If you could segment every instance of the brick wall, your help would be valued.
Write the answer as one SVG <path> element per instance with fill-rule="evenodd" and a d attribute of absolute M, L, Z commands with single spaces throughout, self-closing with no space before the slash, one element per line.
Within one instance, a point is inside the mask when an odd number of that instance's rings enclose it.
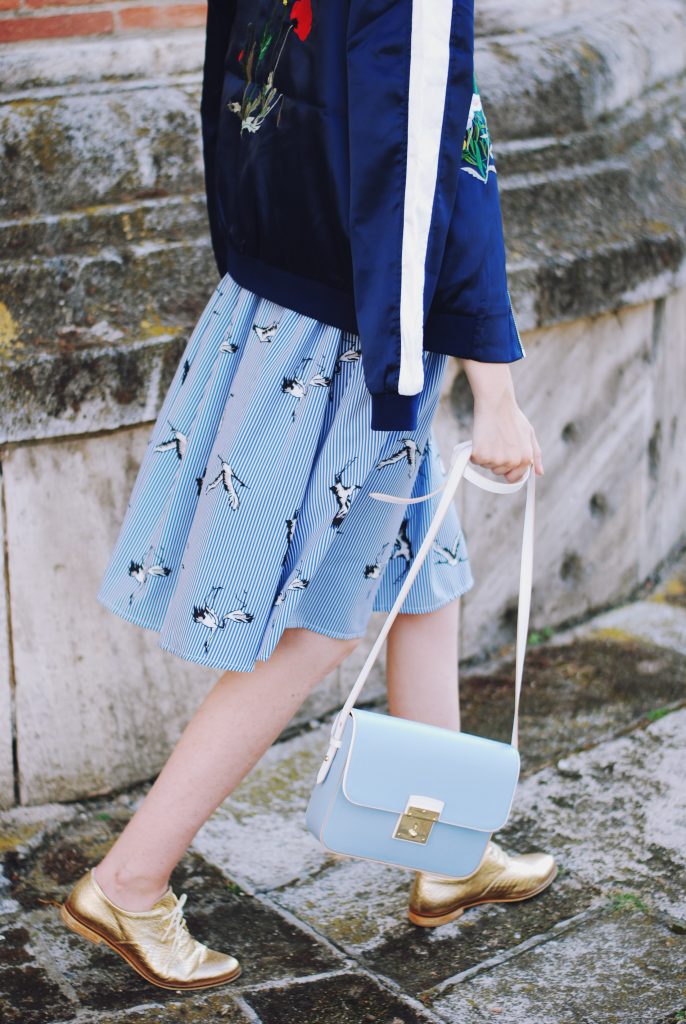
<path fill-rule="evenodd" d="M 204 25 L 206 10 L 205 0 L 178 3 L 173 0 L 130 2 L 113 2 L 109 0 L 0 0 L 0 44 L 55 38 L 109 36 L 130 33 L 140 34 L 147 31 L 194 27 Z"/>

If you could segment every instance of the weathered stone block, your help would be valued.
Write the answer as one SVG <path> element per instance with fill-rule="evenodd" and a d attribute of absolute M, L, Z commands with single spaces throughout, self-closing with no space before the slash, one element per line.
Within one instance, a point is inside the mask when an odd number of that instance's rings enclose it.
<path fill-rule="evenodd" d="M 649 362 L 643 364 L 652 401 L 647 425 L 647 478 L 645 482 L 645 511 L 640 530 L 639 577 L 647 576 L 670 551 L 675 542 L 686 531 L 686 467 L 684 457 L 686 448 L 686 286 L 654 304 L 650 333 Z"/>
<path fill-rule="evenodd" d="M 149 432 L 142 429 L 74 442 L 16 448 L 8 452 L 4 467 L 14 643 L 21 802 L 63 799 L 113 788 L 155 774 L 192 711 L 217 675 L 160 651 L 154 634 L 118 619 L 94 599 L 119 527 Z"/>
<path fill-rule="evenodd" d="M 618 599 L 639 581 L 643 563 L 636 526 L 642 522 L 648 459 L 646 451 L 637 450 L 635 439 L 647 436 L 651 400 L 643 356 L 651 331 L 650 305 L 531 334 L 526 343 L 527 358 L 511 366 L 519 403 L 535 429 L 543 454 L 545 476 L 536 478 L 536 512 L 531 626 L 569 619 Z M 476 583 L 464 599 L 465 654 L 514 638 L 525 496 L 523 490 L 511 496 L 492 495 L 465 482 L 464 528 Z M 608 572 L 608 552 L 612 552 L 612 569 Z"/>
<path fill-rule="evenodd" d="M 32 97 L 30 93 L 6 101 L 0 109 L 0 130 L 5 144 L 0 157 L 0 179 L 3 183 L 3 217 L 78 209 L 102 203 L 196 191 L 203 186 L 199 132 L 199 91 L 197 75 L 186 81 L 160 82 L 143 89 L 134 87 L 133 97 L 130 84 L 111 82 L 97 89 L 74 86 L 59 95 Z"/>

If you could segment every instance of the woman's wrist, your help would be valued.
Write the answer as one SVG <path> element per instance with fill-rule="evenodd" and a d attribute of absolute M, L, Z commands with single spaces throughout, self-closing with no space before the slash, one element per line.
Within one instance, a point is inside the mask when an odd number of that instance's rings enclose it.
<path fill-rule="evenodd" d="M 474 405 L 485 406 L 501 405 L 505 402 L 516 402 L 513 382 L 509 363 L 500 363 L 486 362 L 468 359 L 461 359 L 474 397 Z"/>

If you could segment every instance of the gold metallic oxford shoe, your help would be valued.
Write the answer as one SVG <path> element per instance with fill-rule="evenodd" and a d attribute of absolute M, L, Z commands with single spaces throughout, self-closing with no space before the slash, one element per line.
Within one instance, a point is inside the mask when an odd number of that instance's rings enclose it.
<path fill-rule="evenodd" d="M 558 868 L 552 855 L 537 852 L 519 855 L 509 855 L 494 841 L 490 840 L 481 863 L 469 877 L 452 879 L 427 872 L 416 872 L 410 894 L 408 913 L 409 920 L 414 924 L 431 927 L 450 922 L 460 916 L 467 907 L 488 902 L 507 902 L 525 899 L 543 891 L 556 877 Z"/>
<path fill-rule="evenodd" d="M 232 981 L 240 975 L 241 967 L 235 957 L 211 949 L 191 937 L 183 913 L 187 893 L 177 898 L 170 885 L 150 910 L 133 912 L 122 909 L 111 902 L 99 885 L 92 867 L 78 881 L 60 908 L 61 918 L 70 929 L 95 943 L 104 942 L 120 955 L 144 978 L 159 987 L 171 989 L 199 989 Z"/>

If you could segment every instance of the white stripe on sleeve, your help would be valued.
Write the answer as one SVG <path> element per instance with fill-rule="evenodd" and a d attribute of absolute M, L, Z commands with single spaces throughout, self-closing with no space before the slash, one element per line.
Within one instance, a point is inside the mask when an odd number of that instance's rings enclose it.
<path fill-rule="evenodd" d="M 417 394 L 423 388 L 423 315 L 425 276 L 425 264 L 435 191 L 448 77 L 453 0 L 413 0 L 412 11 L 408 112 L 407 166 L 404 205 L 401 266 L 400 315 L 401 348 L 400 352 L 399 393 L 407 395 Z"/>

